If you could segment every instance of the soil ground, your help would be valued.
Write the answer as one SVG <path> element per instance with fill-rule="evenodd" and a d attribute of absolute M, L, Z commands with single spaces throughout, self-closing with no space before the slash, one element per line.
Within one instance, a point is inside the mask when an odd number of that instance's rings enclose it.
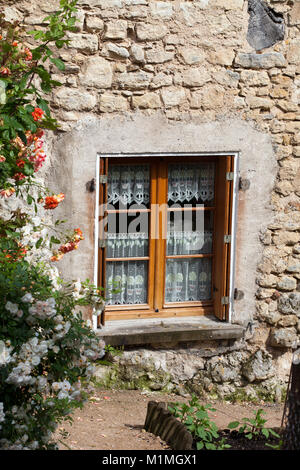
<path fill-rule="evenodd" d="M 145 392 L 138 390 L 108 390 L 98 389 L 81 410 L 76 410 L 73 415 L 73 424 L 66 423 L 60 426 L 57 432 L 57 436 L 61 441 L 59 445 L 60 450 L 167 450 L 168 446 L 159 438 L 143 430 L 143 426 L 145 421 L 148 401 L 187 402 L 187 398 L 171 394 L 167 395 L 156 392 Z M 253 412 L 261 408 L 266 412 L 263 416 L 267 421 L 265 427 L 280 427 L 284 408 L 283 404 L 251 404 L 245 403 L 231 404 L 227 402 L 210 402 L 217 410 L 212 413 L 211 417 L 220 429 L 224 429 L 232 421 L 240 420 L 244 417 L 253 417 Z M 65 431 L 69 435 L 63 439 L 59 435 Z"/>

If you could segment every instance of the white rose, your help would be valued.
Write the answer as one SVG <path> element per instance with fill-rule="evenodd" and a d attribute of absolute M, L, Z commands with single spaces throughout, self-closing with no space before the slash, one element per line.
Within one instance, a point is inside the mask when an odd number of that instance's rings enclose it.
<path fill-rule="evenodd" d="M 35 226 L 39 226 L 41 224 L 41 220 L 37 215 L 35 218 L 34 216 L 31 220 L 32 224 Z"/>
<path fill-rule="evenodd" d="M 15 314 L 17 313 L 18 309 L 18 305 L 13 303 L 9 301 L 8 301 L 5 306 L 5 309 L 9 311 L 10 313 Z"/>
<path fill-rule="evenodd" d="M 33 297 L 31 293 L 26 293 L 21 299 L 21 301 L 25 303 L 29 303 L 33 301 Z"/>

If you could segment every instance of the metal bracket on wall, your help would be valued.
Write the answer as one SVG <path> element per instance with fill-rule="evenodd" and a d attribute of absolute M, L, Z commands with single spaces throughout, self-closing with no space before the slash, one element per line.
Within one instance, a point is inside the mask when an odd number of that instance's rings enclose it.
<path fill-rule="evenodd" d="M 94 192 L 96 187 L 95 177 L 94 179 L 93 177 L 93 179 L 89 181 L 86 183 L 86 187 L 87 191 L 92 192 Z"/>
<path fill-rule="evenodd" d="M 249 189 L 250 187 L 250 181 L 248 179 L 240 177 L 239 180 L 239 190 L 245 191 Z"/>
<path fill-rule="evenodd" d="M 236 288 L 234 290 L 234 299 L 236 300 L 240 300 L 244 298 L 244 293 L 243 291 Z"/>

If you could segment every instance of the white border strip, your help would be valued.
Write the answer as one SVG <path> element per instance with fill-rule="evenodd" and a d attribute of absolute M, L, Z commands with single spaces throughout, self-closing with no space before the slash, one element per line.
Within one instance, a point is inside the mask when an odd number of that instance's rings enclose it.
<path fill-rule="evenodd" d="M 234 301 L 235 271 L 236 249 L 236 240 L 237 218 L 238 201 L 239 181 L 239 153 L 233 153 L 234 159 L 234 170 L 233 193 L 232 209 L 231 232 L 231 238 L 230 261 L 230 279 L 229 298 L 230 302 L 229 307 L 229 315 L 228 322 L 231 323 L 232 317 L 234 310 Z"/>
<path fill-rule="evenodd" d="M 95 204 L 95 208 L 94 231 L 94 248 L 95 252 L 94 263 L 94 285 L 98 287 L 98 249 L 99 227 L 99 222 L 98 224 L 99 216 L 99 187 L 100 165 L 100 158 L 101 158 L 99 154 L 97 154 L 96 159 L 96 174 L 95 179 L 96 183 L 95 200 L 96 198 Z M 97 320 L 97 316 L 93 314 L 93 319 L 92 321 L 94 330 L 98 329 Z"/>

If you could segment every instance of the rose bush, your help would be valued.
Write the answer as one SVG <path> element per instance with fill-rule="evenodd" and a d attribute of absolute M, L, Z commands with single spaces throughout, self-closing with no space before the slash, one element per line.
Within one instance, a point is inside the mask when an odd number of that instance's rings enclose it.
<path fill-rule="evenodd" d="M 10 25 L 0 18 L 0 201 L 2 210 L 0 222 L 0 449 L 50 449 L 57 448 L 51 437 L 58 423 L 65 419 L 71 419 L 70 413 L 74 408 L 82 405 L 89 389 L 90 379 L 93 372 L 93 362 L 104 354 L 104 344 L 91 328 L 90 321 L 84 320 L 81 310 L 83 306 L 91 305 L 98 313 L 103 307 L 103 293 L 88 281 L 82 282 L 78 280 L 68 283 L 59 278 L 55 263 L 67 253 L 77 248 L 84 237 L 79 227 L 62 234 L 61 225 L 64 221 L 48 219 L 46 214 L 55 209 L 65 198 L 64 193 L 54 194 L 35 177 L 47 157 L 43 148 L 43 129 L 56 129 L 57 123 L 52 117 L 45 97 L 58 82 L 52 80 L 47 62 L 63 70 L 64 64 L 55 55 L 55 50 L 66 45 L 65 32 L 73 29 L 76 0 L 60 0 L 60 10 L 45 19 L 45 29 L 30 33 L 39 44 L 35 47 L 30 46 L 27 33 L 17 23 Z M 53 251 L 53 245 L 60 247 Z"/>

